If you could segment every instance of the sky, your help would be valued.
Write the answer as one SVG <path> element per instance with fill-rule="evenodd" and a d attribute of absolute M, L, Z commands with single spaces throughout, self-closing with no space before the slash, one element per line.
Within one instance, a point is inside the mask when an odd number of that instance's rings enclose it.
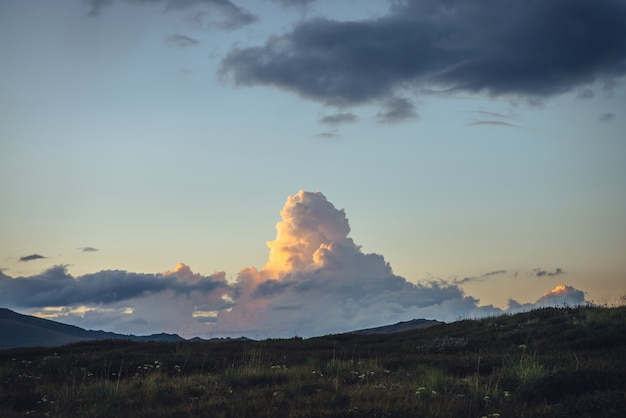
<path fill-rule="evenodd" d="M 143 335 L 165 331 L 186 337 L 243 336 L 258 338 L 324 335 L 420 318 L 451 321 L 551 305 L 622 304 L 626 295 L 626 1 L 620 0 L 81 0 L 0 2 L 0 307 L 88 328 Z"/>

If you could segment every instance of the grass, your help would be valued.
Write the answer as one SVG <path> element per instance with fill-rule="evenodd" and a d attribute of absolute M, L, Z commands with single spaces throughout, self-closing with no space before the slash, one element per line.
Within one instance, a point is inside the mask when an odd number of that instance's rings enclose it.
<path fill-rule="evenodd" d="M 320 416 L 353 417 L 365 416 L 378 417 L 619 417 L 626 416 L 626 307 L 607 308 L 587 306 L 574 308 L 547 308 L 518 314 L 475 320 L 466 320 L 419 330 L 387 335 L 333 335 L 303 340 L 297 338 L 286 340 L 174 343 L 113 341 L 84 342 L 61 347 L 0 350 L 0 416 L 102 417 L 117 416 L 150 417 L 206 416 L 225 417 L 305 417 Z"/>

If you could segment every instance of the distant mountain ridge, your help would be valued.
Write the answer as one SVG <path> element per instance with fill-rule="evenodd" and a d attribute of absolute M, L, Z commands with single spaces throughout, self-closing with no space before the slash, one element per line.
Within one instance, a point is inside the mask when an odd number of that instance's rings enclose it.
<path fill-rule="evenodd" d="M 104 340 L 159 341 L 177 342 L 188 341 L 228 341 L 237 339 L 225 338 L 212 338 L 207 340 L 197 337 L 187 340 L 176 334 L 161 333 L 144 336 L 127 335 L 98 330 L 86 330 L 77 326 L 65 324 L 54 321 L 33 316 L 20 314 L 5 308 L 0 308 L 0 349 L 42 346 L 59 346 L 81 341 L 96 340 Z M 400 332 L 442 324 L 438 321 L 422 319 L 415 319 L 410 321 L 400 322 L 392 325 L 353 331 L 346 334 L 386 334 Z M 240 337 L 239 340 L 249 340 L 245 337 Z"/>
<path fill-rule="evenodd" d="M 419 319 L 414 319 L 412 320 L 399 322 L 395 324 L 378 327 L 359 330 L 349 332 L 349 334 L 357 334 L 361 335 L 376 334 L 385 334 L 409 331 L 422 328 L 425 328 L 445 323 L 443 322 L 435 320 Z"/>
<path fill-rule="evenodd" d="M 175 334 L 162 333 L 145 336 L 126 335 L 103 331 L 86 330 L 76 326 L 64 324 L 55 321 L 17 313 L 5 308 L 0 308 L 0 349 L 37 346 L 58 346 L 80 341 L 110 339 L 123 339 L 137 341 L 186 341 L 181 337 Z"/>

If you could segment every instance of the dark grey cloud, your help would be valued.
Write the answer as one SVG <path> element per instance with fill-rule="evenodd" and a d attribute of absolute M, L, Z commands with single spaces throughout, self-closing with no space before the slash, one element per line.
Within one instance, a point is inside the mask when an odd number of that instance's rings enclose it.
<path fill-rule="evenodd" d="M 487 277 L 497 275 L 507 274 L 507 270 L 496 270 L 498 271 L 494 271 L 486 273 L 482 276 Z"/>
<path fill-rule="evenodd" d="M 547 271 L 540 268 L 538 268 L 533 270 L 533 274 L 538 277 L 542 277 L 546 276 L 549 277 L 553 277 L 563 275 L 567 273 L 561 269 L 563 268 L 556 268 L 554 272 Z"/>
<path fill-rule="evenodd" d="M 46 257 L 35 253 L 30 255 L 20 257 L 19 260 L 21 262 L 27 262 L 39 259 L 44 259 L 48 257 Z"/>
<path fill-rule="evenodd" d="M 108 270 L 82 276 L 76 278 L 68 274 L 66 266 L 55 266 L 37 275 L 26 277 L 9 278 L 8 276 L 0 276 L 0 306 L 36 307 L 99 304 L 109 304 L 169 291 L 183 295 L 198 292 L 204 294 L 218 291 L 222 291 L 228 287 L 223 276 L 218 274 L 206 277 L 199 277 L 192 282 L 185 281 L 183 277 L 174 273 L 159 275 L 152 274 L 132 273 L 120 270 Z"/>
<path fill-rule="evenodd" d="M 381 17 L 355 21 L 338 21 L 327 18 L 317 18 L 299 22 L 289 32 L 271 37 L 261 46 L 233 48 L 223 60 L 220 73 L 240 86 L 271 85 L 326 104 L 341 106 L 375 102 L 397 96 L 398 92 L 464 92 L 524 97 L 532 102 L 558 94 L 587 87 L 596 82 L 609 86 L 626 73 L 626 3 L 621 0 L 412 0 L 393 1 L 389 12 Z"/>
<path fill-rule="evenodd" d="M 119 1 L 134 4 L 163 5 L 165 11 L 184 11 L 194 9 L 198 9 L 190 15 L 190 20 L 202 26 L 230 30 L 238 28 L 255 22 L 259 18 L 245 9 L 238 6 L 230 0 L 117 0 Z M 98 16 L 104 7 L 112 5 L 115 0 L 85 0 L 90 6 L 90 16 Z"/>
<path fill-rule="evenodd" d="M 418 118 L 418 115 L 412 102 L 405 98 L 392 97 L 382 103 L 383 110 L 377 114 L 378 120 L 384 123 L 395 123 Z"/>
<path fill-rule="evenodd" d="M 292 7 L 301 7 L 306 6 L 318 0 L 270 0 L 272 1 L 279 4 L 283 6 Z"/>
<path fill-rule="evenodd" d="M 495 270 L 497 271 L 492 271 L 479 276 L 473 276 L 465 277 L 462 279 L 457 279 L 453 280 L 453 284 L 459 285 L 471 282 L 479 281 L 483 281 L 493 276 L 502 275 L 506 274 L 509 270 Z"/>
<path fill-rule="evenodd" d="M 358 117 L 352 113 L 348 112 L 339 113 L 332 115 L 325 116 L 320 119 L 320 123 L 335 126 L 350 123 L 356 122 L 358 119 Z"/>
<path fill-rule="evenodd" d="M 80 247 L 79 250 L 81 250 L 83 252 L 95 252 L 99 251 L 99 249 L 92 247 L 86 246 L 88 247 Z"/>
<path fill-rule="evenodd" d="M 185 35 L 177 34 L 166 37 L 164 42 L 168 47 L 184 48 L 193 46 L 198 45 L 199 41 L 193 38 L 189 37 Z"/>
<path fill-rule="evenodd" d="M 602 122 L 608 122 L 613 120 L 614 118 L 615 120 L 615 114 L 611 113 L 603 113 L 603 114 L 599 116 L 598 120 Z"/>

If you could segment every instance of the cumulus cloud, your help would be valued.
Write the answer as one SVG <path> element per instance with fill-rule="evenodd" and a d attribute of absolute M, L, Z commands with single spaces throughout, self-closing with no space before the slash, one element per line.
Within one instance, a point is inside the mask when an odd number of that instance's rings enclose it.
<path fill-rule="evenodd" d="M 459 285 L 474 280 L 481 280 L 507 274 L 509 270 L 496 270 L 450 283 L 441 279 L 413 283 L 395 274 L 382 255 L 363 252 L 350 236 L 350 225 L 344 210 L 336 208 L 322 193 L 301 191 L 287 199 L 276 227 L 276 238 L 267 243 L 269 250 L 267 263 L 261 268 L 249 267 L 240 271 L 234 284 L 227 283 L 224 272 L 206 276 L 193 272 L 189 266 L 180 263 L 170 270 L 157 274 L 135 273 L 119 270 L 108 270 L 73 278 L 65 266 L 56 266 L 34 276 L 11 278 L 0 271 L 0 306 L 15 307 L 27 312 L 92 329 L 104 329 L 119 332 L 140 334 L 175 332 L 183 336 L 201 335 L 246 336 L 254 338 L 302 336 L 306 337 L 373 327 L 418 318 L 436 319 L 446 321 L 512 312 L 542 306 L 585 303 L 584 293 L 567 285 L 558 286 L 530 304 L 521 304 L 511 299 L 507 310 L 489 305 L 480 305 L 479 299 L 466 295 Z M 554 272 L 536 269 L 532 273 L 537 276 L 557 276 L 565 273 L 558 267 Z"/>
<path fill-rule="evenodd" d="M 301 192 L 289 197 L 281 212 L 282 219 L 276 226 L 277 232 L 276 239 L 267 243 L 270 250 L 267 264 L 262 269 L 248 268 L 239 274 L 235 288 L 235 304 L 230 311 L 223 311 L 218 315 L 217 332 L 237 330 L 242 333 L 278 336 L 292 336 L 296 334 L 306 336 L 325 334 L 385 324 L 419 317 L 432 316 L 436 311 L 439 319 L 454 320 L 460 315 L 477 315 L 498 311 L 492 307 L 479 307 L 475 299 L 465 296 L 458 286 L 441 281 L 414 284 L 394 274 L 390 266 L 380 254 L 364 254 L 349 236 L 350 228 L 345 212 L 334 207 L 322 193 Z"/>
<path fill-rule="evenodd" d="M 560 284 L 553 289 L 545 293 L 533 304 L 521 304 L 513 300 L 509 300 L 509 311 L 514 312 L 536 308 L 552 306 L 577 306 L 587 303 L 584 292 L 568 285 Z"/>
<path fill-rule="evenodd" d="M 46 257 L 35 253 L 30 255 L 20 257 L 19 260 L 21 262 L 27 262 L 39 259 L 44 259 L 48 257 Z"/>
<path fill-rule="evenodd" d="M 477 1 L 455 0 L 400 0 L 392 2 L 387 15 L 356 21 L 340 21 L 329 18 L 314 18 L 299 22 L 288 32 L 270 37 L 260 46 L 234 48 L 222 61 L 220 72 L 242 86 L 271 85 L 326 104 L 344 106 L 383 101 L 397 96 L 398 92 L 458 92 L 521 97 L 534 101 L 557 94 L 588 88 L 596 82 L 609 86 L 626 73 L 626 24 L 626 3 L 620 0 L 491 0 Z"/>
<path fill-rule="evenodd" d="M 133 4 L 156 4 L 163 5 L 165 11 L 172 12 L 189 10 L 194 9 L 190 16 L 190 20 L 202 26 L 212 27 L 229 30 L 235 29 L 255 22 L 259 18 L 245 9 L 238 6 L 229 0 L 118 0 L 120 1 Z M 85 0 L 90 6 L 90 16 L 98 16 L 104 7 L 112 5 L 115 0 Z"/>
<path fill-rule="evenodd" d="M 80 247 L 79 250 L 81 250 L 83 252 L 95 252 L 99 251 L 99 249 L 92 247 L 86 246 L 88 247 Z"/>

